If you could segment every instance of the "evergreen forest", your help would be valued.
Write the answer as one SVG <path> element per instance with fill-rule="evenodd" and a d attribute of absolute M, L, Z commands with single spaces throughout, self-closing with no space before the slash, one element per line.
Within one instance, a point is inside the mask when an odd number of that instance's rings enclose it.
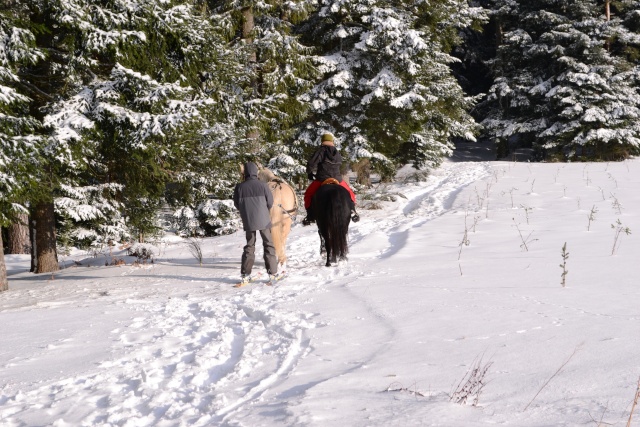
<path fill-rule="evenodd" d="M 322 133 L 332 132 L 348 169 L 357 172 L 356 188 L 369 185 L 371 173 L 391 181 L 399 168 L 408 163 L 421 170 L 432 169 L 453 153 L 456 140 L 494 144 L 498 159 L 507 159 L 524 150 L 532 162 L 621 161 L 640 151 L 640 0 L 13 0 L 0 0 L 0 221 L 4 253 L 32 253 L 32 270 L 38 273 L 56 271 L 59 253 L 68 247 L 105 248 L 123 241 L 143 241 L 167 226 L 162 212 L 171 212 L 171 227 L 184 236 L 207 236 L 235 232 L 239 223 L 230 199 L 243 161 L 259 162 L 302 189 L 308 184 L 305 166 Z"/>

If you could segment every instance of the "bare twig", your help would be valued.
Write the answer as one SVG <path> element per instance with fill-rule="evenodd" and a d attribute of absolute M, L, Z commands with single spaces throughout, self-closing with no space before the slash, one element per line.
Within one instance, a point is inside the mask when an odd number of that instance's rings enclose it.
<path fill-rule="evenodd" d="M 614 229 L 614 241 L 612 249 L 611 255 L 614 255 L 619 245 L 618 239 L 619 240 L 620 233 L 624 233 L 627 235 L 631 234 L 631 231 L 629 227 L 625 227 L 620 221 L 621 220 L 617 219 L 616 223 L 611 225 L 611 228 Z"/>
<path fill-rule="evenodd" d="M 630 427 L 631 425 L 632 418 L 635 408 L 637 405 L 640 399 L 640 379 L 639 377 L 633 404 L 630 413 L 628 421 L 626 427 Z"/>
<path fill-rule="evenodd" d="M 467 225 L 468 209 L 465 213 L 465 227 L 463 236 L 461 241 L 458 246 L 460 247 L 458 257 L 459 261 L 461 257 L 461 253 L 464 246 L 469 246 L 470 242 L 468 238 L 468 227 Z"/>
<path fill-rule="evenodd" d="M 543 385 L 540 389 L 532 399 L 525 407 L 522 412 L 526 411 L 536 398 L 541 392 L 558 373 L 563 369 L 577 352 L 580 349 L 581 345 L 575 348 L 573 352 L 569 357 L 558 369 Z"/>
<path fill-rule="evenodd" d="M 522 204 L 519 206 L 523 209 L 524 209 L 526 218 L 527 226 L 529 223 L 529 214 L 533 209 L 533 208 L 526 206 Z"/>
<path fill-rule="evenodd" d="M 609 402 L 608 401 L 606 406 L 605 406 L 604 410 L 601 415 L 599 420 L 597 420 L 592 416 L 590 412 L 589 411 L 589 415 L 590 417 L 592 422 L 596 423 L 597 427 L 599 427 L 605 425 L 611 425 L 613 424 L 609 423 L 603 421 L 605 415 L 607 411 Z"/>
<path fill-rule="evenodd" d="M 414 384 L 414 390 L 408 389 L 410 388 L 403 387 L 401 383 L 397 382 L 393 382 L 382 392 L 407 392 L 416 396 L 417 397 L 427 397 L 426 395 L 418 391 L 417 390 L 417 384 Z"/>
<path fill-rule="evenodd" d="M 533 231 L 529 233 L 526 238 L 523 236 L 518 224 L 518 223 L 515 222 L 515 218 L 512 218 L 513 221 L 521 239 L 522 243 L 522 245 L 520 245 L 524 250 L 528 252 L 528 247 L 527 242 L 531 242 L 539 240 L 537 239 L 530 240 L 530 237 L 533 232 Z"/>

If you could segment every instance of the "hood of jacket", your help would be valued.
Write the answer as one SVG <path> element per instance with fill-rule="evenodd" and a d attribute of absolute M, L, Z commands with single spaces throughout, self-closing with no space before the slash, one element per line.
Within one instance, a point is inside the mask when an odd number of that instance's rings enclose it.
<path fill-rule="evenodd" d="M 338 151 L 336 147 L 332 145 L 323 145 L 324 150 L 326 154 L 326 157 L 330 160 L 334 160 Z"/>
<path fill-rule="evenodd" d="M 244 170 L 245 180 L 252 179 L 257 179 L 258 175 L 258 168 L 256 164 L 252 162 L 246 162 L 244 166 Z"/>

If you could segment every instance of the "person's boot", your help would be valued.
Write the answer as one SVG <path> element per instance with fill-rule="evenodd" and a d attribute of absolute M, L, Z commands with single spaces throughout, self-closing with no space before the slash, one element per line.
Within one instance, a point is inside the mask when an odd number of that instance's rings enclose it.
<path fill-rule="evenodd" d="M 355 208 L 351 210 L 351 215 L 352 213 L 351 220 L 354 222 L 358 222 L 360 219 L 359 215 L 355 209 Z"/>
<path fill-rule="evenodd" d="M 315 218 L 313 216 L 313 207 L 311 206 L 306 210 L 307 214 L 305 218 L 304 218 L 302 222 L 303 226 L 307 226 L 315 222 Z"/>

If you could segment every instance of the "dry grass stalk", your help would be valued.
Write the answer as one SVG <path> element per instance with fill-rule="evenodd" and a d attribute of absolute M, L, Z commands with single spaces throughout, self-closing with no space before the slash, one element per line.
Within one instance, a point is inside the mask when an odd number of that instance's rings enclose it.
<path fill-rule="evenodd" d="M 630 427 L 631 426 L 632 418 L 634 412 L 639 400 L 640 400 L 640 377 L 639 377 L 635 395 L 632 407 L 630 413 L 628 421 L 626 427 Z"/>
<path fill-rule="evenodd" d="M 414 395 L 417 397 L 427 397 L 426 395 L 418 391 L 417 392 L 417 387 L 414 383 L 414 389 L 412 390 L 406 387 L 403 387 L 401 383 L 397 382 L 393 382 L 383 391 L 386 392 L 406 392 Z"/>
<path fill-rule="evenodd" d="M 579 350 L 580 346 L 579 346 L 575 348 L 573 352 L 569 357 L 558 369 L 543 385 L 532 399 L 525 407 L 523 410 L 523 412 L 527 410 L 528 408 L 533 402 L 541 392 L 550 382 L 555 376 L 559 374 L 562 369 L 567 365 L 572 358 L 577 352 Z"/>

